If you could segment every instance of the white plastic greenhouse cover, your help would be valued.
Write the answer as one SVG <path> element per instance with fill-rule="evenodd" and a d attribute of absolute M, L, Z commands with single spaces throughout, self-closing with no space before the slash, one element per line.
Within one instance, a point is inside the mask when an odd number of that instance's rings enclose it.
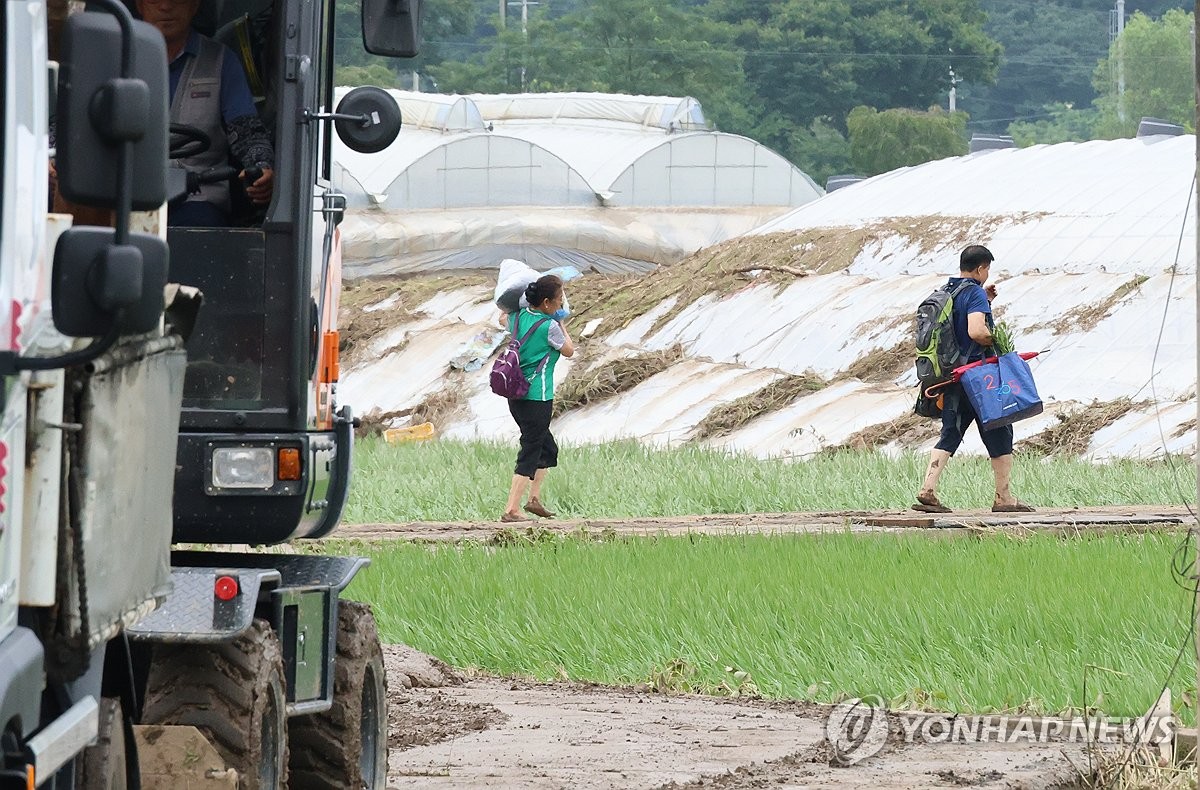
<path fill-rule="evenodd" d="M 1031 362 L 1046 413 L 1014 425 L 1018 443 L 1058 424 L 1059 416 L 1124 404 L 1125 414 L 1093 435 L 1083 455 L 1098 460 L 1190 453 L 1196 449 L 1195 206 L 1192 202 L 1195 137 L 1149 138 L 983 152 L 893 172 L 838 191 L 756 230 L 794 233 L 795 246 L 839 245 L 852 231 L 875 230 L 849 267 L 798 278 L 785 288 L 751 285 L 729 296 L 705 295 L 656 329 L 657 319 L 675 308 L 673 297 L 602 341 L 608 357 L 683 346 L 685 359 L 624 393 L 568 413 L 554 423 L 556 436 L 565 443 L 630 438 L 660 446 L 684 443 L 711 410 L 788 373 L 815 372 L 834 383 L 705 444 L 765 456 L 805 457 L 911 414 L 916 380 L 911 372 L 874 384 L 847 375 L 851 366 L 911 346 L 913 310 L 925 295 L 957 269 L 958 252 L 968 240 L 986 244 L 998 256 L 991 275 L 999 287 L 998 316 L 1013 329 L 1019 350 L 1050 351 Z M 495 320 L 484 293 L 459 290 L 432 298 L 416 318 L 371 341 L 369 363 L 346 370 L 340 394 L 360 412 L 404 410 L 448 385 L 437 366 Z M 516 430 L 502 400 L 488 390 L 486 365 L 455 384 L 466 398 L 466 411 L 438 429 L 443 436 L 515 439 Z M 934 440 L 928 430 L 923 436 L 896 438 L 884 450 L 928 449 Z M 973 429 L 961 451 L 972 455 L 984 452 Z M 557 375 L 569 374 L 569 360 L 562 360 Z"/>
<path fill-rule="evenodd" d="M 701 247 L 724 240 L 821 195 L 823 190 L 787 160 L 751 139 L 717 132 L 680 130 L 706 128 L 701 107 L 693 98 L 560 94 L 446 96 L 391 90 L 406 120 L 395 142 L 379 154 L 358 154 L 334 139 L 334 185 L 347 195 L 350 209 L 374 209 L 369 218 L 352 214 L 345 229 L 348 277 L 384 270 L 389 259 L 396 273 L 438 268 L 491 268 L 499 262 L 496 253 L 555 265 L 586 262 L 591 269 L 635 271 L 678 260 Z M 589 244 L 575 249 L 562 232 L 563 223 L 581 222 Z M 646 208 L 632 224 L 628 216 L 605 213 L 610 207 Z M 371 229 L 369 250 L 356 243 L 368 223 Z M 572 212 L 590 210 L 585 220 Z M 338 87 L 335 100 L 350 90 Z M 445 213 L 457 214 L 449 224 Z"/>
<path fill-rule="evenodd" d="M 501 122 L 525 120 L 550 121 L 598 121 L 664 129 L 708 129 L 700 103 L 692 97 L 670 97 L 573 92 L 569 93 L 508 94 L 472 94 L 467 97 L 474 101 L 484 119 Z"/>
<path fill-rule="evenodd" d="M 1008 272 L 1163 272 L 1173 265 L 1178 250 L 1178 273 L 1196 272 L 1196 216 L 1191 200 L 1195 167 L 1195 136 L 1160 136 L 984 151 L 893 171 L 844 188 L 762 226 L 756 233 L 861 225 L 882 219 L 939 215 L 980 219 L 981 240 L 999 257 L 995 268 Z M 870 254 L 861 255 L 850 270 L 857 274 L 889 274 L 944 270 L 943 256 L 920 256 L 915 248 L 886 240 Z"/>

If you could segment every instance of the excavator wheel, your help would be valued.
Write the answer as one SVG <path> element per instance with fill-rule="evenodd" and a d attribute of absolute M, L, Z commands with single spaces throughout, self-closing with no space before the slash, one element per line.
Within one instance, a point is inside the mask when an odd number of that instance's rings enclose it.
<path fill-rule="evenodd" d="M 376 624 L 369 605 L 343 599 L 339 602 L 333 707 L 327 712 L 294 718 L 290 723 L 291 785 L 292 790 L 341 790 L 345 788 L 373 790 L 385 790 L 387 774 L 387 743 L 388 731 L 386 678 Z"/>
<path fill-rule="evenodd" d="M 159 644 L 153 650 L 142 718 L 142 724 L 187 725 L 197 727 L 216 748 L 227 765 L 238 772 L 240 790 L 281 790 L 287 786 L 287 723 L 282 654 L 278 638 L 266 620 L 256 619 L 247 631 L 230 642 L 214 644 Z"/>

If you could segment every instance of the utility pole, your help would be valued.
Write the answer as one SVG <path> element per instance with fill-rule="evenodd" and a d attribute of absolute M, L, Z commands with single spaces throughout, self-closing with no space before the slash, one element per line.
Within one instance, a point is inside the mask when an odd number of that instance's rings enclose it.
<path fill-rule="evenodd" d="M 522 31 L 526 48 L 528 47 L 528 18 L 529 6 L 535 6 L 541 4 L 535 0 L 499 0 L 501 5 L 501 21 L 502 27 L 506 26 L 507 5 L 520 5 L 521 9 Z M 520 69 L 521 81 L 521 91 L 525 93 L 526 87 L 526 73 L 525 56 L 523 52 Z"/>
<path fill-rule="evenodd" d="M 1116 8 L 1111 12 L 1110 35 L 1110 42 L 1116 42 L 1117 96 L 1118 102 L 1117 106 L 1118 118 L 1123 123 L 1126 116 L 1124 95 L 1125 91 L 1125 76 L 1123 52 L 1123 44 L 1121 37 L 1125 27 L 1125 0 L 1116 0 Z"/>
<path fill-rule="evenodd" d="M 956 85 L 964 80 L 957 78 L 951 66 L 949 72 L 949 80 L 950 84 L 949 95 L 949 112 L 952 113 L 956 112 Z"/>

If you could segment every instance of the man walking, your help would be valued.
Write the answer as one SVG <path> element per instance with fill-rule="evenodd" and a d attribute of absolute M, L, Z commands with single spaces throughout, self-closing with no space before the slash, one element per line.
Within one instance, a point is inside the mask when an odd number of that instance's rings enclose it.
<path fill-rule="evenodd" d="M 949 460 L 959 447 L 970 424 L 974 421 L 991 460 L 995 481 L 995 495 L 992 507 L 993 512 L 1031 512 L 1033 508 L 1019 501 L 1011 492 L 1013 430 L 1011 425 L 983 431 L 976 413 L 960 384 L 954 383 L 943 387 L 942 425 L 940 439 L 931 452 L 930 460 L 913 510 L 931 513 L 946 513 L 952 510 L 941 502 L 935 494 L 939 479 Z M 982 245 L 970 245 L 960 254 L 960 277 L 951 277 L 945 288 L 951 292 L 964 282 L 968 285 L 954 298 L 952 322 L 954 334 L 963 364 L 983 359 L 986 349 L 993 345 L 993 322 L 990 304 L 996 295 L 995 285 L 986 285 L 994 255 Z"/>

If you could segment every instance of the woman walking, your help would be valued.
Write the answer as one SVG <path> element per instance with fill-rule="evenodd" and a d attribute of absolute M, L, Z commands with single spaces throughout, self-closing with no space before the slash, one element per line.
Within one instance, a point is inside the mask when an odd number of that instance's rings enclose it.
<path fill-rule="evenodd" d="M 550 429 L 553 404 L 555 364 L 560 356 L 573 357 L 574 351 L 573 342 L 556 316 L 563 307 L 563 282 L 556 275 L 546 275 L 529 285 L 525 293 L 529 308 L 521 309 L 509 319 L 511 336 L 519 339 L 529 332 L 519 349 L 520 367 L 531 385 L 524 399 L 509 399 L 509 409 L 520 431 L 520 446 L 506 508 L 499 521 L 507 523 L 529 521 L 521 512 L 521 502 L 528 488 L 529 496 L 523 510 L 538 516 L 549 518 L 555 516 L 541 503 L 541 489 L 548 470 L 557 465 L 558 448 Z"/>

